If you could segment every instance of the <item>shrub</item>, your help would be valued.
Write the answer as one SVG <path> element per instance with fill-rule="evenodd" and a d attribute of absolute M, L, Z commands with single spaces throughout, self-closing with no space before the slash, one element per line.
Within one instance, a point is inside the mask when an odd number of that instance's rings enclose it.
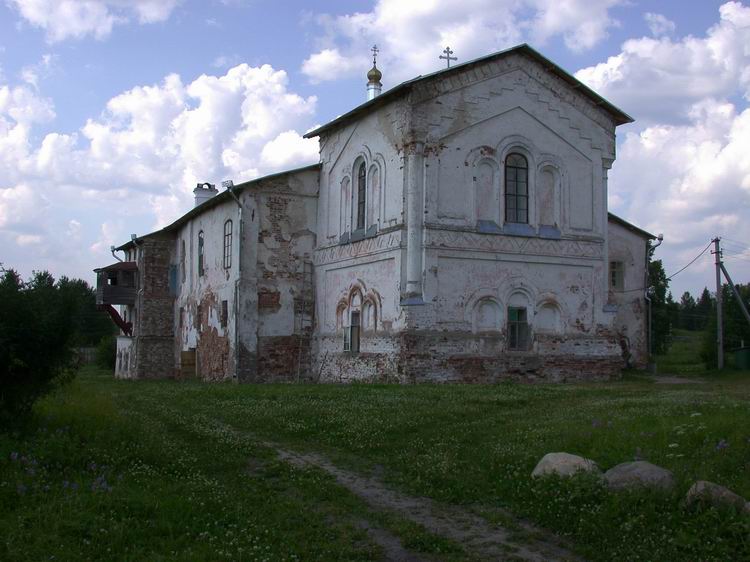
<path fill-rule="evenodd" d="M 95 358 L 97 366 L 111 371 L 115 369 L 116 361 L 116 353 L 117 345 L 115 336 L 109 335 L 101 338 L 96 348 L 96 354 Z"/>
<path fill-rule="evenodd" d="M 0 279 L 0 428 L 22 420 L 28 414 L 37 399 L 74 376 L 71 368 L 72 355 L 70 342 L 72 334 L 68 322 L 73 304 L 55 284 L 53 276 L 46 272 L 38 272 L 25 284 L 14 270 L 5 272 Z"/>

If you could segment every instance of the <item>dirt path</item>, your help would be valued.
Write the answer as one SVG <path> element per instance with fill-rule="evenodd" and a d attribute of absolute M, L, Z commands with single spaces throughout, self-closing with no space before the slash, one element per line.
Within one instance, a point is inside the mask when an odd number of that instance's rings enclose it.
<path fill-rule="evenodd" d="M 364 476 L 338 467 L 320 454 L 310 453 L 303 454 L 290 451 L 270 443 L 264 444 L 276 450 L 281 459 L 299 467 L 316 467 L 334 476 L 338 483 L 362 499 L 373 509 L 393 512 L 422 526 L 429 531 L 449 539 L 463 546 L 467 552 L 485 560 L 523 560 L 538 561 L 561 560 L 581 560 L 556 542 L 554 537 L 525 523 L 518 523 L 525 533 L 520 539 L 519 533 L 491 524 L 481 517 L 458 507 L 439 504 L 427 498 L 410 496 L 388 488 L 377 478 Z M 422 560 L 393 542 L 393 536 L 387 531 L 377 530 L 390 536 L 381 537 L 390 545 L 390 549 L 378 540 L 377 534 L 369 533 L 375 542 L 383 546 L 389 560 Z M 549 538 L 537 538 L 545 535 Z"/>

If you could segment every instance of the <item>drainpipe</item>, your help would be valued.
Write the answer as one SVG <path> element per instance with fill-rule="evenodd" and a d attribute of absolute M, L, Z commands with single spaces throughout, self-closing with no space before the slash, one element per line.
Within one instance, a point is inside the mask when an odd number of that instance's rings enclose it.
<path fill-rule="evenodd" d="M 241 202 L 234 190 L 234 185 L 232 180 L 227 180 L 222 182 L 222 186 L 226 188 L 238 206 L 238 221 L 239 225 L 238 248 L 238 257 L 237 261 L 238 269 L 238 275 L 235 281 L 234 294 L 234 345 L 235 369 L 234 378 L 238 379 L 239 361 L 239 310 L 240 284 L 242 276 L 242 259 L 243 251 L 242 247 L 244 227 L 243 222 L 243 207 Z"/>
<path fill-rule="evenodd" d="M 649 295 L 650 286 L 649 283 L 649 264 L 650 260 L 649 251 L 649 244 L 647 240 L 646 246 L 645 269 L 645 283 L 646 287 L 644 297 L 647 302 L 648 313 L 647 348 L 647 360 L 648 370 L 655 374 L 656 372 L 656 366 L 652 359 L 652 349 L 653 345 L 652 340 L 652 301 Z M 662 244 L 663 240 L 663 234 L 660 233 L 657 238 L 657 243 L 653 246 L 653 250 Z"/>
<path fill-rule="evenodd" d="M 115 252 L 116 250 L 114 245 L 111 245 L 110 248 L 111 253 L 116 260 L 120 262 L 123 262 L 123 260 L 116 255 Z"/>

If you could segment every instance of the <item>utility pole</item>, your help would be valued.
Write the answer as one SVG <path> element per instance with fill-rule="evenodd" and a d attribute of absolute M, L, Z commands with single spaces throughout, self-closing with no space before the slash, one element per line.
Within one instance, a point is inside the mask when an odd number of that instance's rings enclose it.
<path fill-rule="evenodd" d="M 718 354 L 717 358 L 719 371 L 724 368 L 723 343 L 722 293 L 721 282 L 722 264 L 721 259 L 720 238 L 716 237 L 712 241 L 714 244 L 714 251 L 712 252 L 715 256 L 716 276 L 716 295 L 717 317 L 717 348 Z"/>

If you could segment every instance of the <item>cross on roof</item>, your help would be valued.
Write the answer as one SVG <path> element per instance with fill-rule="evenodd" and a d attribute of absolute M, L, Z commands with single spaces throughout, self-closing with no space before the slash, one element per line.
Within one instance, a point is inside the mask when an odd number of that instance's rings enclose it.
<path fill-rule="evenodd" d="M 457 57 L 452 57 L 451 55 L 455 52 L 451 50 L 449 46 L 445 46 L 447 47 L 441 52 L 445 53 L 445 56 L 441 55 L 438 59 L 445 59 L 447 64 L 447 68 L 450 68 L 450 64 L 451 60 L 456 61 L 457 61 Z"/>
<path fill-rule="evenodd" d="M 371 49 L 371 50 L 373 54 L 373 64 L 375 67 L 376 63 L 376 59 L 377 55 L 379 52 L 379 50 L 376 44 L 375 43 Z"/>

